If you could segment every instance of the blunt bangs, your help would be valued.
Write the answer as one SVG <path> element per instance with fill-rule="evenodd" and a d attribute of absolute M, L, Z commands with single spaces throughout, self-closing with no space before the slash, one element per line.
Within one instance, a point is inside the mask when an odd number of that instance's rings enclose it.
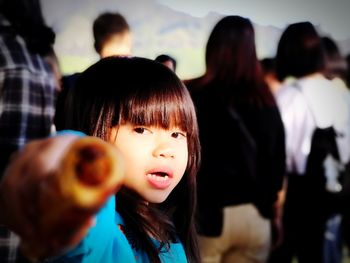
<path fill-rule="evenodd" d="M 184 86 L 181 83 L 177 82 L 171 85 L 147 88 L 148 87 L 141 87 L 139 93 L 133 93 L 129 99 L 123 100 L 127 103 L 121 105 L 120 109 L 119 124 L 130 123 L 134 125 L 155 126 L 167 129 L 174 127 L 178 127 L 185 132 L 192 133 L 191 130 L 196 119 L 194 115 L 194 108 L 191 101 L 190 101 L 188 92 Z"/>

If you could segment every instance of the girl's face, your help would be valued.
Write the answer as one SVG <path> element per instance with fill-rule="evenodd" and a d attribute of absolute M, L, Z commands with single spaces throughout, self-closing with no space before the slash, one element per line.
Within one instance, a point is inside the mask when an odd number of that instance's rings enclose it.
<path fill-rule="evenodd" d="M 151 126 L 137 126 L 130 124 L 125 124 L 112 129 L 111 142 L 114 143 L 121 152 L 124 158 L 125 166 L 125 178 L 124 185 L 136 192 L 147 201 L 153 203 L 161 203 L 165 200 L 181 179 L 186 169 L 188 160 L 188 151 L 186 133 L 176 127 L 171 128 L 168 130 L 162 128 Z"/>

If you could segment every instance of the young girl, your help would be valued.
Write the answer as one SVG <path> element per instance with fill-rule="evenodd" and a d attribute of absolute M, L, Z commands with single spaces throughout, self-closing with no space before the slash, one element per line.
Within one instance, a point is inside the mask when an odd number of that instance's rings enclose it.
<path fill-rule="evenodd" d="M 62 255 L 50 259 L 49 262 L 189 262 L 199 262 L 197 248 L 194 215 L 196 200 L 196 173 L 199 162 L 199 141 L 195 110 L 188 91 L 179 79 L 165 66 L 147 59 L 111 57 L 99 61 L 84 72 L 73 89 L 69 91 L 66 103 L 66 118 L 65 128 L 83 132 L 88 135 L 98 137 L 115 145 L 122 153 L 125 165 L 125 179 L 122 187 L 115 196 L 110 199 L 105 206 L 96 216 L 96 222 L 78 246 Z"/>

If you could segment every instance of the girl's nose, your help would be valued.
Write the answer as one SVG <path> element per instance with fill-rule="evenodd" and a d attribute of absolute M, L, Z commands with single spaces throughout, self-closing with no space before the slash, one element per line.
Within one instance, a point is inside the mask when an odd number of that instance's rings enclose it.
<path fill-rule="evenodd" d="M 153 155 L 158 158 L 160 157 L 167 158 L 173 158 L 175 157 L 175 153 L 172 147 L 171 148 L 171 143 L 167 143 L 163 142 L 164 143 L 158 144 L 155 148 L 153 152 Z"/>

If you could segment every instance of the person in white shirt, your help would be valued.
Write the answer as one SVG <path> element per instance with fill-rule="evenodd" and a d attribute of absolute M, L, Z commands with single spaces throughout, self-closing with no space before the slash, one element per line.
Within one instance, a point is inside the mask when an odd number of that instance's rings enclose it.
<path fill-rule="evenodd" d="M 349 103 L 338 88 L 329 80 L 324 77 L 323 72 L 325 66 L 324 53 L 320 37 L 311 23 L 307 22 L 301 22 L 289 25 L 283 33 L 279 42 L 276 59 L 276 71 L 278 77 L 284 84 L 275 95 L 281 113 L 285 128 L 286 138 L 287 164 L 288 182 L 284 213 L 284 240 L 281 246 L 272 253 L 270 262 L 278 262 L 289 263 L 295 255 L 299 263 L 310 262 L 323 262 L 323 238 L 329 205 L 326 192 L 326 179 L 314 169 L 310 168 L 310 153 L 316 129 L 334 129 L 336 135 L 335 144 L 339 154 L 338 164 L 344 164 L 349 162 L 350 156 L 349 132 L 350 128 L 349 112 Z M 323 172 L 334 171 L 336 161 L 328 162 L 324 168 Z M 291 77 L 292 81 L 285 81 Z"/>

